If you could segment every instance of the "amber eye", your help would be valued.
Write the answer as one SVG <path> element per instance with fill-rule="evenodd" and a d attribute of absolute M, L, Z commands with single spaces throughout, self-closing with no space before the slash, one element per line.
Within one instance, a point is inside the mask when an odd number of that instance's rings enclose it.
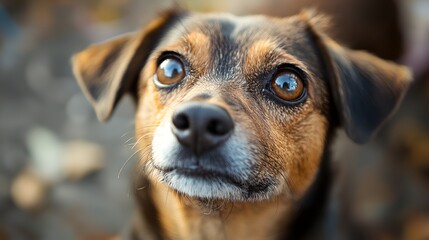
<path fill-rule="evenodd" d="M 163 59 L 160 64 L 158 66 L 156 73 L 156 80 L 162 85 L 171 85 L 180 82 L 185 76 L 184 68 L 182 63 L 178 58 L 172 57 L 171 57 Z"/>
<path fill-rule="evenodd" d="M 287 101 L 295 101 L 299 100 L 302 95 L 304 91 L 304 86 L 303 82 L 299 76 L 294 71 L 288 70 L 283 70 L 275 75 L 271 82 L 271 87 L 275 95 L 281 99 Z"/>

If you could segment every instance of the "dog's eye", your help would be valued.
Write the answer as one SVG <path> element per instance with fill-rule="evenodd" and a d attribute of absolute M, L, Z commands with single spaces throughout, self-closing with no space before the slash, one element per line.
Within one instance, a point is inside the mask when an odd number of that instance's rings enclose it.
<path fill-rule="evenodd" d="M 173 57 L 169 57 L 169 58 L 164 59 L 158 66 L 156 74 L 156 80 L 163 85 L 171 85 L 176 83 L 182 80 L 185 76 L 184 68 L 182 62 L 177 58 Z"/>
<path fill-rule="evenodd" d="M 288 70 L 282 70 L 281 72 L 277 73 L 274 77 L 271 82 L 271 87 L 275 95 L 281 99 L 287 101 L 295 101 L 300 98 L 303 94 L 304 90 L 304 86 L 303 82 L 299 76 L 294 71 Z"/>

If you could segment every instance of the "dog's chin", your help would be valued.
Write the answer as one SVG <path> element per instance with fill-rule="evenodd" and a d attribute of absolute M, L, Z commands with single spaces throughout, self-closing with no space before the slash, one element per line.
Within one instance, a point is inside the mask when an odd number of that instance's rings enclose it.
<path fill-rule="evenodd" d="M 163 169 L 155 167 L 154 173 L 157 175 L 159 180 L 174 190 L 183 195 L 201 200 L 215 200 L 238 201 L 253 201 L 269 199 L 278 192 L 275 181 L 273 179 L 269 178 L 259 180 L 251 179 L 253 180 L 242 181 L 231 175 L 207 170 L 198 167 L 194 168 L 175 168 Z"/>

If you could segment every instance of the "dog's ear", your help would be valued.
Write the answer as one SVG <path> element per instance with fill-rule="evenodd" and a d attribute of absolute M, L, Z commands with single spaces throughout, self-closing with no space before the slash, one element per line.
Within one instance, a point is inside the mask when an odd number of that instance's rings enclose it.
<path fill-rule="evenodd" d="M 345 130 L 348 136 L 357 143 L 363 143 L 369 140 L 372 135 L 394 110 L 401 101 L 411 80 L 411 73 L 407 68 L 379 58 L 363 51 L 358 51 L 349 49 L 340 45 L 325 35 L 316 26 L 318 20 L 314 21 L 307 21 L 311 33 L 315 38 L 316 44 L 320 51 L 325 67 L 331 91 L 339 119 L 340 123 Z"/>
<path fill-rule="evenodd" d="M 140 72 L 150 54 L 162 38 L 164 34 L 173 23 L 185 13 L 182 9 L 177 11 L 166 11 L 159 17 L 148 25 L 147 28 L 140 32 L 130 33 L 105 42 L 93 45 L 73 56 L 72 61 L 74 75 L 75 75 L 82 90 L 92 105 L 100 121 L 104 121 L 108 120 L 115 106 L 123 95 L 126 93 L 136 94 L 136 86 Z"/>

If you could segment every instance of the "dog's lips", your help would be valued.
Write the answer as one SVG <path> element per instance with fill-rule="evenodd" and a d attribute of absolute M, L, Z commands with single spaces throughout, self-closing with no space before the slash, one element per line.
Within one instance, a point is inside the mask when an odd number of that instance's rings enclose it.
<path fill-rule="evenodd" d="M 164 168 L 155 166 L 156 169 L 164 174 L 168 174 L 169 173 L 181 175 L 192 178 L 209 179 L 216 180 L 216 179 L 225 181 L 240 187 L 243 185 L 240 180 L 236 179 L 236 177 L 228 174 L 212 170 L 206 169 L 204 167 L 196 165 L 190 165 L 192 166 L 184 167 L 172 167 Z"/>

